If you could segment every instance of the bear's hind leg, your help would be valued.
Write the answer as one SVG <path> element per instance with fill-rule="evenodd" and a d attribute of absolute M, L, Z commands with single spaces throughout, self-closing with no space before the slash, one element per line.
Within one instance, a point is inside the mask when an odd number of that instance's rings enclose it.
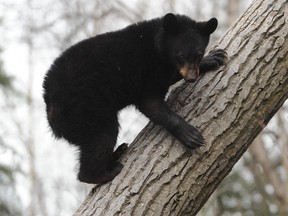
<path fill-rule="evenodd" d="M 123 156 L 121 155 L 124 155 L 128 148 L 128 144 L 126 143 L 122 143 L 113 153 L 113 158 L 116 162 L 117 161 Z"/>
<path fill-rule="evenodd" d="M 100 150 L 96 148 L 86 148 L 82 150 L 80 150 L 80 168 L 78 176 L 78 179 L 82 182 L 93 184 L 103 184 L 107 182 L 111 181 L 119 174 L 123 167 L 121 163 L 114 161 L 112 157 L 112 152 L 104 152 L 103 149 Z"/>
<path fill-rule="evenodd" d="M 108 127 L 107 123 L 106 126 L 102 125 L 101 124 L 102 128 L 100 132 L 91 133 L 91 139 L 84 139 L 87 141 L 84 143 L 79 145 L 80 149 L 80 168 L 78 176 L 78 179 L 83 182 L 94 184 L 103 184 L 110 181 L 114 179 L 117 174 L 123 169 L 123 165 L 115 160 L 113 154 L 113 150 L 116 143 L 118 132 L 118 121 L 114 125 L 110 123 Z"/>

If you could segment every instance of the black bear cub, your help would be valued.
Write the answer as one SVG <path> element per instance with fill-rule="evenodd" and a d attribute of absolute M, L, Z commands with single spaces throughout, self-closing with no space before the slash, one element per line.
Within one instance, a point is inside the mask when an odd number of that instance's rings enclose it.
<path fill-rule="evenodd" d="M 79 180 L 88 183 L 102 184 L 112 180 L 121 170 L 123 165 L 117 161 L 127 146 L 123 144 L 113 153 L 117 138 L 119 125 L 117 115 L 120 110 L 128 105 L 134 105 L 153 122 L 161 125 L 182 142 L 189 149 L 197 148 L 203 144 L 204 140 L 200 132 L 194 127 L 186 122 L 179 116 L 170 110 L 164 100 L 168 90 L 169 86 L 183 78 L 188 82 L 195 81 L 201 73 L 217 69 L 226 61 L 226 51 L 219 49 L 215 50 L 204 56 L 205 49 L 208 44 L 210 34 L 214 32 L 218 24 L 217 19 L 213 18 L 206 22 L 197 22 L 186 16 L 169 13 L 163 17 L 134 24 L 118 31 L 103 34 L 84 40 L 69 48 L 59 57 L 55 61 L 46 75 L 43 85 L 48 122 L 57 138 L 63 138 L 80 148 L 80 170 L 78 176 Z"/>

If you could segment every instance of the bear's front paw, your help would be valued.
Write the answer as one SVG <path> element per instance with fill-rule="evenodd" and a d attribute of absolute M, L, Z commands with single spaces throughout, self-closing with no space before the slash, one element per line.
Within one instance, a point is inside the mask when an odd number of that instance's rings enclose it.
<path fill-rule="evenodd" d="M 213 61 L 217 62 L 219 65 L 220 66 L 224 64 L 228 61 L 228 55 L 226 51 L 222 49 L 216 49 L 211 51 L 210 51 L 207 57 L 208 57 Z"/>
<path fill-rule="evenodd" d="M 199 147 L 203 145 L 205 142 L 204 138 L 200 132 L 194 127 L 191 125 L 187 124 L 179 130 L 178 131 L 176 134 L 174 134 L 186 147 L 190 149 L 194 149 Z"/>
<path fill-rule="evenodd" d="M 226 51 L 222 49 L 215 49 L 215 50 L 210 51 L 208 55 L 204 57 L 200 63 L 200 71 L 201 73 L 213 70 L 217 70 L 220 66 L 225 65 L 228 60 L 228 56 Z"/>

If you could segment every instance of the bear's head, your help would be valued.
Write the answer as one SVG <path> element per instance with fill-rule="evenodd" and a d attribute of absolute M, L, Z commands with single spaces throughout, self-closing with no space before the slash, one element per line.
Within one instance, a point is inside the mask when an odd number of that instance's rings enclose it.
<path fill-rule="evenodd" d="M 206 22 L 197 22 L 185 16 L 175 15 L 171 13 L 164 16 L 162 26 L 161 40 L 160 51 L 165 57 L 173 66 L 177 71 L 185 80 L 190 82 L 194 81 L 198 78 L 199 74 L 199 66 L 205 52 L 205 50 L 209 42 L 210 35 L 214 32 L 217 27 L 218 23 L 217 19 L 213 18 Z"/>

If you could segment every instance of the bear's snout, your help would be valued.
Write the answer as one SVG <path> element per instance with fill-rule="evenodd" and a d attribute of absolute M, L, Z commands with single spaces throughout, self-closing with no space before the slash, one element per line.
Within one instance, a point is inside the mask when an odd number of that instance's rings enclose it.
<path fill-rule="evenodd" d="M 189 64 L 187 63 L 179 69 L 181 70 L 179 71 L 184 80 L 188 82 L 195 82 L 199 76 L 199 66 L 195 64 Z"/>

